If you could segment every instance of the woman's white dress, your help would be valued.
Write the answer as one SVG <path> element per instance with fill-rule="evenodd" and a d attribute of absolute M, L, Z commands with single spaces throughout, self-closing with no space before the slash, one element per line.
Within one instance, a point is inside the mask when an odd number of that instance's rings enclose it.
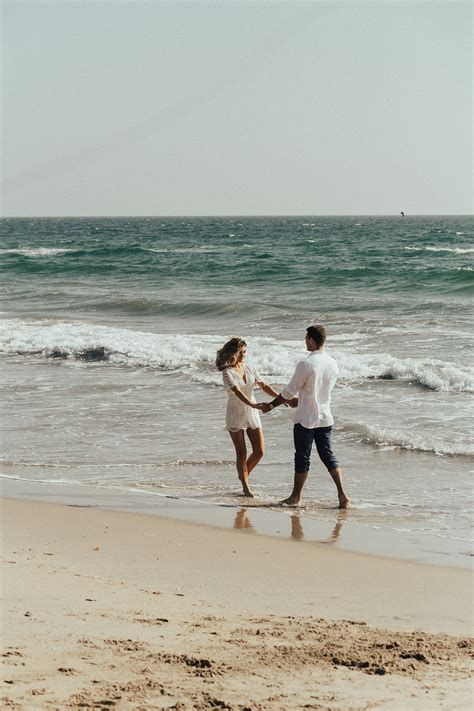
<path fill-rule="evenodd" d="M 224 387 L 228 396 L 228 401 L 226 415 L 226 429 L 233 432 L 248 428 L 252 429 L 261 428 L 261 423 L 259 411 L 248 406 L 239 399 L 232 390 L 236 385 L 244 395 L 252 402 L 256 402 L 253 392 L 256 385 L 256 381 L 261 381 L 261 377 L 258 371 L 255 367 L 248 364 L 243 364 L 246 382 L 242 376 L 232 367 L 226 368 L 222 373 Z"/>

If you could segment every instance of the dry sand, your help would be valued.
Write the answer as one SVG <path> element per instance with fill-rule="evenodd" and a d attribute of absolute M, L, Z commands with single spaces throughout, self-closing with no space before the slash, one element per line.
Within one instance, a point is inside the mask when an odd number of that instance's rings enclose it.
<path fill-rule="evenodd" d="M 322 545 L 275 539 L 150 516 L 8 499 L 2 499 L 2 509 L 2 708 L 13 709 L 320 709 L 460 710 L 472 708 L 472 687 L 469 676 L 472 657 L 472 579 L 470 571 L 422 565 L 331 550 Z"/>

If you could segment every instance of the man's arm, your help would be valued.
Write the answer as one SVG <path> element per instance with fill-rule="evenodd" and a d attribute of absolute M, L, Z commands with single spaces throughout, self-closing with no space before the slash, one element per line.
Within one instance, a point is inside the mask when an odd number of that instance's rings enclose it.
<path fill-rule="evenodd" d="M 300 361 L 297 365 L 293 376 L 290 382 L 274 400 L 269 403 L 264 403 L 262 406 L 262 412 L 265 413 L 284 403 L 289 403 L 292 407 L 296 407 L 297 404 L 295 396 L 303 385 L 306 379 L 306 369 L 303 361 Z"/>

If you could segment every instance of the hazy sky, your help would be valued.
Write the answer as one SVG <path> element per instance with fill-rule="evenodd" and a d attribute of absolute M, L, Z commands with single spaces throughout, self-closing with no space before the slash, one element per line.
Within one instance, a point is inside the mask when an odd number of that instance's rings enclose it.
<path fill-rule="evenodd" d="M 2 215 L 150 215 L 397 214 L 401 209 L 412 214 L 472 213 L 471 63 L 472 9 L 470 1 L 442 0 L 408 1 L 236 1 L 82 0 L 44 1 L 2 0 Z"/>

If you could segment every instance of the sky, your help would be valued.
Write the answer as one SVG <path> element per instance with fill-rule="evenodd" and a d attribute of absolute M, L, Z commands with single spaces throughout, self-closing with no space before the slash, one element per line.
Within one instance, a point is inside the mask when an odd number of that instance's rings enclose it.
<path fill-rule="evenodd" d="M 272 215 L 417 214 L 472 214 L 472 2 L 445 0 L 254 1 L 64 0 L 60 2 L 1 0 L 2 64 L 1 130 L 2 216 Z"/>

